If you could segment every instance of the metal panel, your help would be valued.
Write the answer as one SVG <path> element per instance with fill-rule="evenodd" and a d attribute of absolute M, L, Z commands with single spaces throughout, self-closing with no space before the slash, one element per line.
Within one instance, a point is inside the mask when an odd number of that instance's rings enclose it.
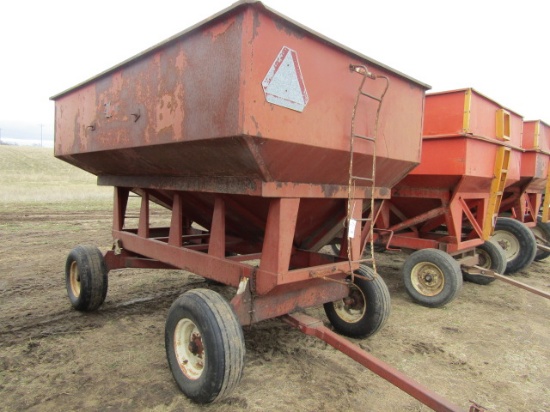
<path fill-rule="evenodd" d="M 347 185 L 348 177 L 350 125 L 354 101 L 360 79 L 349 70 L 350 63 L 367 65 L 374 74 L 389 76 L 390 88 L 382 108 L 377 146 L 377 187 L 390 188 L 419 162 L 424 92 L 427 86 L 310 31 L 256 2 L 241 2 L 208 20 L 84 83 L 53 97 L 56 103 L 55 156 L 100 176 L 206 177 L 212 179 L 247 179 L 257 185 L 261 182 L 302 183 L 321 185 Z M 301 112 L 271 102 L 266 98 L 262 84 L 281 50 L 293 50 L 293 59 L 300 67 L 299 86 L 307 88 L 307 104 Z M 358 146 L 356 164 L 359 170 L 372 168 L 372 155 L 367 145 Z M 372 108 L 367 105 L 360 108 L 366 135 L 372 128 Z M 376 95 L 381 86 L 370 80 L 369 91 Z M 279 81 L 295 80 L 294 76 L 283 76 Z"/>

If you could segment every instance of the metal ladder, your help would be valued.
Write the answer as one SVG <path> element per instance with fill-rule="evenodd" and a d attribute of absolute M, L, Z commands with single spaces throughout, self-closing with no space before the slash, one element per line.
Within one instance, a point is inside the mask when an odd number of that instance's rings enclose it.
<path fill-rule="evenodd" d="M 506 183 L 511 153 L 511 149 L 505 146 L 500 146 L 497 150 L 494 169 L 494 176 L 491 185 L 487 210 L 485 214 L 483 229 L 483 236 L 484 240 L 488 240 L 492 234 L 498 215 Z"/>
<path fill-rule="evenodd" d="M 353 278 L 353 272 L 352 268 L 353 264 L 358 263 L 372 262 L 374 272 L 377 273 L 374 257 L 373 235 L 374 223 L 373 218 L 375 205 L 374 200 L 376 169 L 376 142 L 378 131 L 380 111 L 382 106 L 383 99 L 389 87 L 389 79 L 384 76 L 375 75 L 368 70 L 365 66 L 359 65 L 350 65 L 350 70 L 355 73 L 359 74 L 363 77 L 358 90 L 352 114 L 350 144 L 349 178 L 348 185 L 347 220 L 347 252 L 350 269 Z M 358 107 L 362 99 L 372 99 L 377 102 L 373 136 L 369 136 L 361 134 L 356 131 L 356 121 L 358 114 Z M 357 139 L 365 141 L 372 145 L 372 168 L 370 174 L 366 176 L 362 176 L 355 173 L 354 168 L 355 140 Z M 355 187 L 357 181 L 365 183 L 370 187 L 370 212 L 369 217 L 358 219 L 353 218 L 353 208 L 355 196 Z M 351 239 L 357 235 L 361 236 L 363 224 L 369 225 L 369 233 L 368 237 L 370 245 L 371 258 L 355 260 L 352 259 L 352 244 Z M 378 97 L 364 91 L 364 86 L 367 79 L 375 80 L 380 78 L 386 80 L 386 85 L 381 95 Z M 361 243 L 362 251 L 365 246 Z"/>

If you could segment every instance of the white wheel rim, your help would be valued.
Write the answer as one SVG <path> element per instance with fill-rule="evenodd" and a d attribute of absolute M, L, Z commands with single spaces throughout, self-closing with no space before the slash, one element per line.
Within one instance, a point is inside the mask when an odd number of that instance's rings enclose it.
<path fill-rule="evenodd" d="M 202 341 L 202 336 L 196 325 L 190 319 L 181 319 L 176 326 L 174 336 L 174 346 L 176 358 L 179 366 L 184 375 L 191 380 L 199 379 L 204 369 L 205 357 L 204 347 Z"/>
<path fill-rule="evenodd" d="M 337 302 L 333 303 L 336 314 L 344 321 L 348 323 L 355 323 L 361 320 L 365 314 L 366 310 L 366 298 L 362 291 L 356 286 L 352 284 L 350 287 L 350 292 L 349 296 Z"/>
<path fill-rule="evenodd" d="M 505 253 L 507 261 L 511 261 L 517 257 L 520 251 L 520 245 L 518 239 L 510 233 L 506 231 L 498 230 L 500 231 L 495 231 L 492 240 L 498 243 Z"/>
<path fill-rule="evenodd" d="M 70 288 L 73 295 L 74 296 L 78 298 L 80 295 L 81 287 L 80 276 L 78 266 L 76 261 L 73 261 L 70 266 L 69 281 Z"/>
<path fill-rule="evenodd" d="M 445 285 L 445 278 L 444 274 L 438 266 L 430 262 L 420 262 L 413 267 L 410 274 L 410 277 L 412 285 L 416 291 L 423 295 L 432 297 L 441 293 Z"/>
<path fill-rule="evenodd" d="M 483 267 L 481 268 L 491 269 L 493 263 L 491 258 L 490 256 L 485 250 L 481 249 L 477 249 L 476 251 L 479 255 L 479 259 L 478 266 Z"/>

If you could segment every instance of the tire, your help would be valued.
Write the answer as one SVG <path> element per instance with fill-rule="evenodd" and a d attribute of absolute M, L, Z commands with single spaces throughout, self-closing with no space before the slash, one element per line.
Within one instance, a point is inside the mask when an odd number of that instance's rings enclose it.
<path fill-rule="evenodd" d="M 406 291 L 414 301 L 424 306 L 433 308 L 442 306 L 452 301 L 458 294 L 462 287 L 463 277 L 459 263 L 448 254 L 440 250 L 434 249 L 423 249 L 415 252 L 408 256 L 403 266 L 402 271 L 403 278 Z"/>
<path fill-rule="evenodd" d="M 66 287 L 69 299 L 72 305 L 76 310 L 83 311 L 93 311 L 99 308 L 105 300 L 107 294 L 108 284 L 108 271 L 102 254 L 96 247 L 79 245 L 70 252 L 66 261 L 65 270 Z"/>
<path fill-rule="evenodd" d="M 324 309 L 327 316 L 336 331 L 341 334 L 349 337 L 358 338 L 365 338 L 371 336 L 381 329 L 390 315 L 391 309 L 391 303 L 389 291 L 383 280 L 379 275 L 375 274 L 372 268 L 362 265 L 355 273 L 364 277 L 355 276 L 353 285 L 350 282 L 350 293 L 348 298 L 341 300 L 324 304 Z"/>
<path fill-rule="evenodd" d="M 540 216 L 537 220 L 537 223 L 535 227 L 531 228 L 531 231 L 537 236 L 545 240 L 546 242 L 545 246 L 550 246 L 550 224 L 542 222 Z M 550 252 L 537 249 L 534 260 L 539 261 L 543 260 L 550 256 Z"/>
<path fill-rule="evenodd" d="M 490 269 L 499 274 L 503 274 L 507 264 L 506 255 L 503 249 L 497 244 L 490 241 L 487 241 L 475 249 L 477 254 L 479 255 L 479 261 L 478 266 L 488 269 Z M 475 275 L 471 275 L 463 271 L 463 279 L 470 282 L 481 285 L 488 285 L 497 279 L 491 276 Z"/>
<path fill-rule="evenodd" d="M 330 247 L 332 254 L 336 256 L 339 256 L 340 250 L 340 245 L 335 244 L 331 244 Z"/>
<path fill-rule="evenodd" d="M 245 347 L 243 334 L 241 326 L 229 303 L 216 292 L 206 289 L 195 289 L 182 295 L 172 304 L 167 317 L 165 329 L 165 345 L 168 364 L 175 380 L 181 391 L 193 401 L 202 404 L 217 401 L 229 394 L 240 382 L 244 367 Z"/>
<path fill-rule="evenodd" d="M 498 243 L 505 252 L 507 259 L 507 264 L 505 274 L 509 274 L 514 273 L 523 269 L 530 265 L 533 261 L 537 252 L 536 240 L 532 232 L 522 223 L 514 219 L 499 217 L 497 221 L 491 241 Z"/>

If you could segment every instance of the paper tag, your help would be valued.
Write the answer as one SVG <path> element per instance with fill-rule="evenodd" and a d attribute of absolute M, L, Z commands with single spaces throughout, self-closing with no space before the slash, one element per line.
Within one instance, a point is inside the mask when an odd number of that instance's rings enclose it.
<path fill-rule="evenodd" d="M 350 238 L 350 239 L 355 237 L 355 231 L 357 222 L 358 221 L 352 218 L 353 219 L 350 219 L 348 231 L 348 238 Z"/>

